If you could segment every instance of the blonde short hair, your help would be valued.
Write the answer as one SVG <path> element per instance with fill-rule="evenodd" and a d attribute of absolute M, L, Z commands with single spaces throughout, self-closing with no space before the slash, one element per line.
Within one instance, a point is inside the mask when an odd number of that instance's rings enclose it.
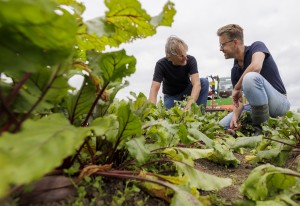
<path fill-rule="evenodd" d="M 243 30 L 243 28 L 236 24 L 229 24 L 227 25 L 222 27 L 218 29 L 217 34 L 219 36 L 226 35 L 229 40 L 237 39 L 244 43 Z"/>

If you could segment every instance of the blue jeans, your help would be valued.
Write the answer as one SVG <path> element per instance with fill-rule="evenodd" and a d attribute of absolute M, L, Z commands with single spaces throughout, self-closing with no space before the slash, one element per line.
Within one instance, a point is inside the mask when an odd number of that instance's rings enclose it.
<path fill-rule="evenodd" d="M 263 76 L 256 72 L 249 72 L 244 76 L 242 86 L 243 91 L 246 98 L 250 105 L 245 105 L 242 112 L 249 111 L 251 115 L 251 105 L 255 106 L 259 106 L 268 104 L 269 108 L 269 113 L 271 117 L 283 116 L 290 108 L 290 103 L 288 100 L 286 95 L 282 94 L 275 89 Z M 227 129 L 229 128 L 231 120 L 233 114 L 232 112 L 225 116 L 219 123 Z"/>
<path fill-rule="evenodd" d="M 164 97 L 164 104 L 168 110 L 173 107 L 174 107 L 174 101 L 181 101 L 185 99 L 185 97 L 191 95 L 192 88 L 192 84 L 190 83 L 184 91 L 178 94 L 174 95 L 169 95 L 165 94 Z M 200 78 L 201 88 L 199 96 L 196 102 L 197 104 L 198 105 L 203 104 L 204 108 L 206 107 L 207 98 L 208 98 L 209 83 L 207 78 Z"/>

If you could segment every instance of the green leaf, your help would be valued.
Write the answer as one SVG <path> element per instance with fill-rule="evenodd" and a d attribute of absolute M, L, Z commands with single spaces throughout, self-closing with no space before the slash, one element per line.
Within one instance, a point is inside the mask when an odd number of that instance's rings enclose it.
<path fill-rule="evenodd" d="M 201 141 L 199 140 L 203 141 L 208 148 L 212 148 L 213 144 L 213 140 L 212 140 L 209 138 L 207 136 L 197 129 L 192 128 L 188 128 L 188 130 L 190 138 L 191 139 L 194 141 Z"/>
<path fill-rule="evenodd" d="M 162 152 L 168 155 L 168 159 L 169 158 L 176 160 L 181 161 L 188 164 L 192 166 L 194 166 L 194 160 L 202 158 L 207 158 L 213 153 L 213 149 L 205 149 L 187 148 L 174 147 L 170 148 L 167 148 Z"/>
<path fill-rule="evenodd" d="M 132 107 L 133 110 L 136 115 L 140 117 L 142 121 L 146 119 L 151 113 L 151 104 L 149 100 L 147 98 L 143 93 L 139 93 L 136 99 L 137 100 L 133 102 Z"/>
<path fill-rule="evenodd" d="M 205 198 L 201 198 L 201 196 L 199 196 L 199 192 L 197 190 L 193 191 L 194 188 L 186 187 L 182 185 L 176 185 L 178 184 L 182 184 L 186 182 L 186 178 L 178 177 L 174 177 L 159 175 L 155 176 L 151 175 L 147 175 L 143 172 L 138 176 L 141 176 L 151 180 L 156 180 L 154 181 L 159 182 L 163 185 L 157 184 L 155 184 L 147 181 L 141 182 L 141 185 L 147 190 L 151 192 L 155 196 L 159 197 L 163 199 L 169 199 L 167 196 L 173 193 L 169 190 L 172 189 L 174 192 L 170 205 L 175 206 L 181 206 L 185 205 L 192 206 L 200 206 L 209 205 L 209 203 Z M 161 179 L 165 180 L 167 181 L 162 181 Z M 160 179 L 157 178 L 159 177 Z"/>
<path fill-rule="evenodd" d="M 213 147 L 214 151 L 213 154 L 208 157 L 208 159 L 221 164 L 224 165 L 231 165 L 235 167 L 240 164 L 240 162 L 234 155 L 231 149 L 225 145 L 223 145 L 215 141 Z"/>
<path fill-rule="evenodd" d="M 104 17 L 98 17 L 87 21 L 81 26 L 77 41 L 79 48 L 78 52 L 83 49 L 86 50 L 95 50 L 99 52 L 103 51 L 107 45 L 114 47 L 118 47 L 121 43 L 130 42 L 138 38 L 145 38 L 154 35 L 158 26 L 171 26 L 176 12 L 173 3 L 169 1 L 164 5 L 162 12 L 158 16 L 152 17 L 142 8 L 140 2 L 137 0 L 124 0 L 120 1 L 116 0 L 105 0 L 105 4 L 109 8 Z"/>
<path fill-rule="evenodd" d="M 84 80 L 82 84 L 80 89 L 74 94 L 72 93 L 68 93 L 68 94 L 65 98 L 65 102 L 67 107 L 68 115 L 69 120 L 72 124 L 77 121 L 79 121 L 79 119 L 82 115 L 86 115 L 89 111 L 92 106 L 93 103 L 96 98 L 96 86 L 92 83 L 90 78 L 88 76 L 84 76 Z"/>
<path fill-rule="evenodd" d="M 218 190 L 231 185 L 233 181 L 229 178 L 222 178 L 202 172 L 192 167 L 187 165 L 180 162 L 174 161 L 174 163 L 177 167 L 179 171 L 181 171 L 185 175 L 189 177 L 189 184 L 199 189 L 207 191 Z"/>
<path fill-rule="evenodd" d="M 257 201 L 258 200 L 265 200 L 270 197 L 277 193 L 279 190 L 286 189 L 295 185 L 296 183 L 296 176 L 290 176 L 299 174 L 289 169 L 280 168 L 269 164 L 265 164 L 257 167 L 251 171 L 249 176 L 243 184 L 240 189 L 242 193 L 246 195 L 249 199 Z"/>
<path fill-rule="evenodd" d="M 142 130 L 141 128 L 142 124 L 140 120 L 131 110 L 130 105 L 125 101 L 123 100 L 119 102 L 115 102 L 110 108 L 110 112 L 116 115 L 119 123 L 119 128 L 116 142 L 113 144 L 117 144 L 117 148 L 120 149 L 125 146 L 125 143 L 131 139 L 133 137 L 138 137 L 142 134 Z"/>
<path fill-rule="evenodd" d="M 22 1 L 16 0 L 11 0 L 9 1 L 1 1 L 0 4 L 1 9 L 0 12 L 0 51 L 0 73 L 11 69 L 21 71 L 28 71 L 35 72 L 41 65 L 45 66 L 58 64 L 70 56 L 74 49 L 76 30 L 76 18 L 65 10 L 58 7 L 56 1 L 52 0 L 35 0 L 37 1 L 27 0 Z M 16 13 L 16 8 L 21 8 Z"/>
<path fill-rule="evenodd" d="M 240 137 L 236 139 L 235 143 L 232 148 L 236 150 L 237 149 L 242 147 L 246 147 L 255 148 L 259 142 L 260 143 L 262 140 L 262 136 L 253 136 L 249 137 Z"/>
<path fill-rule="evenodd" d="M 88 51 L 87 54 L 87 58 L 89 62 L 89 66 L 93 69 L 93 73 L 97 76 L 101 77 L 103 80 L 103 84 L 110 82 L 119 81 L 120 81 L 125 77 L 129 76 L 135 72 L 136 59 L 132 56 L 127 56 L 125 50 L 120 51 L 101 54 L 93 51 Z"/>
<path fill-rule="evenodd" d="M 89 128 L 93 130 L 96 136 L 105 136 L 108 141 L 112 143 L 116 143 L 119 125 L 119 124 L 115 115 L 107 115 L 109 116 L 100 117 L 95 119 L 91 124 Z"/>
<path fill-rule="evenodd" d="M 256 202 L 256 206 L 286 206 L 288 205 L 284 202 L 283 202 L 276 200 L 269 200 L 267 201 L 258 201 Z"/>
<path fill-rule="evenodd" d="M 123 1 L 115 0 L 105 0 L 105 3 L 109 10 L 106 13 L 106 21 L 114 25 L 115 32 L 114 33 L 113 38 L 120 42 L 125 42 L 130 41 L 137 38 L 144 38 L 152 35 L 156 33 L 155 27 L 150 23 L 151 18 L 144 9 L 141 8 L 141 3 L 137 0 L 121 0 Z"/>
<path fill-rule="evenodd" d="M 130 140 L 127 142 L 126 143 L 127 148 L 131 156 L 131 157 L 136 158 L 136 159 L 139 163 L 143 163 L 147 161 L 148 160 L 150 156 L 150 152 L 145 146 L 146 142 L 144 137 L 143 136 L 139 136 L 141 137 L 134 138 Z"/>
<path fill-rule="evenodd" d="M 158 16 L 152 17 L 151 22 L 153 24 L 156 26 L 171 26 L 173 22 L 173 19 L 176 13 L 175 6 L 176 5 L 172 2 L 169 1 L 164 5 L 163 10 Z"/>
<path fill-rule="evenodd" d="M 59 4 L 66 5 L 72 8 L 73 11 L 78 15 L 82 15 L 86 8 L 85 7 L 83 3 L 78 2 L 75 0 L 56 0 Z"/>
<path fill-rule="evenodd" d="M 28 120 L 23 125 L 21 132 L 16 134 L 4 133 L 0 139 L 0 163 L 1 167 L 0 174 L 1 178 L 0 185 L 0 197 L 3 197 L 9 191 L 9 185 L 19 185 L 29 183 L 41 177 L 61 164 L 64 158 L 74 153 L 76 148 L 78 148 L 83 142 L 85 137 L 89 135 L 89 130 L 86 128 L 76 128 L 71 125 L 63 115 L 55 114 L 36 121 Z"/>
<path fill-rule="evenodd" d="M 192 141 L 189 137 L 188 139 L 188 130 L 186 125 L 182 123 L 179 126 L 178 131 L 178 135 L 180 139 L 183 142 L 181 143 L 187 144 L 192 143 L 196 140 L 192 139 Z"/>
<path fill-rule="evenodd" d="M 176 192 L 175 193 L 170 204 L 170 206 L 181 206 L 185 205 L 194 206 L 204 206 L 204 204 L 203 204 L 197 199 L 188 192 L 184 191 L 185 190 L 180 190 L 176 188 L 175 189 L 174 185 L 172 189 Z M 171 187 L 171 184 L 170 185 Z"/>
<path fill-rule="evenodd" d="M 68 84 L 68 79 L 63 75 L 61 75 L 63 69 L 60 69 L 60 67 L 55 67 L 51 68 L 42 68 L 37 73 L 27 74 L 29 77 L 25 83 L 22 86 L 20 90 L 17 94 L 15 99 L 13 98 L 14 96 L 13 92 L 6 94 L 7 99 L 14 99 L 11 105 L 10 105 L 14 112 L 21 113 L 25 113 L 29 111 L 35 104 L 34 112 L 44 112 L 47 110 L 55 108 L 62 100 L 66 95 L 68 91 L 73 88 Z M 21 82 L 24 75 L 15 71 L 9 71 L 10 78 L 12 78 L 15 83 Z M 12 85 L 10 90 L 11 92 L 14 88 Z"/>

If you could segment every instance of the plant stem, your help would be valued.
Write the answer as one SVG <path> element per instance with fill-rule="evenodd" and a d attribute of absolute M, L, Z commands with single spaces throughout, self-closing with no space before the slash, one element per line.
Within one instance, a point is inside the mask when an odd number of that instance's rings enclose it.
<path fill-rule="evenodd" d="M 284 144 L 285 145 L 291 146 L 292 147 L 297 148 L 297 146 L 291 144 L 278 140 L 277 140 L 270 138 L 265 137 L 264 139 L 266 139 L 280 143 Z"/>
<path fill-rule="evenodd" d="M 54 82 L 57 77 L 58 71 L 59 71 L 61 67 L 61 63 L 54 71 L 48 82 L 48 83 L 43 90 L 41 95 L 38 99 L 33 105 L 30 109 L 21 119 L 16 126 L 16 127 L 13 131 L 13 132 L 17 132 L 20 128 L 22 124 L 31 114 L 34 110 L 39 104 L 43 99 L 48 91 L 51 87 L 51 86 Z"/>
<path fill-rule="evenodd" d="M 19 83 L 15 85 L 10 95 L 6 100 L 2 94 L 2 91 L 0 87 L 0 100 L 2 103 L 1 107 L 2 105 L 3 111 L 1 108 L 0 113 L 0 118 L 2 115 L 4 110 L 8 115 L 8 119 L 12 121 L 6 124 L 6 129 L 5 127 L 4 131 L 9 129 L 9 127 L 13 124 L 18 125 L 18 121 L 12 110 L 10 108 L 11 103 L 14 101 L 17 95 L 24 84 L 30 77 L 33 74 L 31 73 L 25 73 L 23 76 L 23 77 Z"/>
<path fill-rule="evenodd" d="M 10 96 L 7 100 L 7 101 L 8 107 L 16 97 L 20 90 L 27 80 L 31 77 L 32 73 L 25 73 L 23 76 L 23 77 L 19 83 L 15 86 Z"/>
<path fill-rule="evenodd" d="M 93 104 L 90 109 L 84 121 L 81 125 L 83 126 L 87 126 L 88 122 L 89 119 L 92 114 L 93 111 L 95 107 L 98 103 L 99 100 L 106 89 L 110 82 L 107 82 L 102 89 L 101 89 L 93 103 Z"/>

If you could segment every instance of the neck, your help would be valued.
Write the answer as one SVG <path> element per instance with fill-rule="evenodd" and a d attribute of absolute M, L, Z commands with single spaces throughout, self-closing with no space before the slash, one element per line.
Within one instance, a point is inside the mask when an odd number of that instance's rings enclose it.
<path fill-rule="evenodd" d="M 244 57 L 245 47 L 244 45 L 240 45 L 238 48 L 237 54 L 235 59 L 236 59 L 240 67 L 242 68 L 244 63 Z"/>

